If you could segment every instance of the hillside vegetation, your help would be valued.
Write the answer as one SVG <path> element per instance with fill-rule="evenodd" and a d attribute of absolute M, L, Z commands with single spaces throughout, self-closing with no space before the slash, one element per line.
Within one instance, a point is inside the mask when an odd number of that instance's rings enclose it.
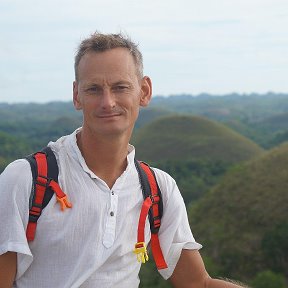
<path fill-rule="evenodd" d="M 288 278 L 287 268 L 288 264 L 287 248 L 288 230 L 287 212 L 288 164 L 288 129 L 286 124 L 288 109 L 288 95 L 269 93 L 265 95 L 242 95 L 234 94 L 223 96 L 213 96 L 205 94 L 195 97 L 187 95 L 166 97 L 154 97 L 149 108 L 141 109 L 132 143 L 136 145 L 136 157 L 166 171 L 175 178 L 188 209 L 190 222 L 195 238 L 204 245 L 202 251 L 208 271 L 213 276 L 226 276 L 249 282 L 253 288 L 287 288 Z M 26 103 L 12 104 L 0 103 L 0 173 L 10 161 L 40 149 L 50 141 L 69 133 L 82 124 L 81 113 L 76 112 L 71 102 L 54 102 L 44 104 Z M 140 287 L 155 288 L 170 287 L 166 282 L 161 281 L 152 260 L 142 268 Z"/>
<path fill-rule="evenodd" d="M 265 148 L 270 148 L 288 140 L 287 135 L 287 128 L 284 123 L 287 118 L 288 106 L 288 94 L 267 93 L 263 95 L 255 94 L 242 95 L 234 93 L 227 95 L 217 95 L 202 94 L 193 97 L 190 95 L 178 95 L 167 97 L 156 97 L 152 99 L 151 107 L 160 107 L 167 110 L 178 113 L 183 113 L 195 115 L 200 115 L 210 119 L 219 121 L 228 125 L 232 124 L 231 128 L 243 135 L 249 138 L 260 145 Z M 286 137 L 281 136 L 286 133 Z"/>
<path fill-rule="evenodd" d="M 209 256 L 211 261 L 219 265 L 216 270 L 222 274 L 233 277 L 250 279 L 258 273 L 268 270 L 288 276 L 288 183 L 287 179 L 288 173 L 288 143 L 264 154 L 257 159 L 250 161 L 235 168 L 223 178 L 217 186 L 190 208 L 189 217 L 192 229 L 199 242 L 204 244 L 203 254 Z"/>
<path fill-rule="evenodd" d="M 264 148 L 270 148 L 288 140 L 288 130 L 284 124 L 287 118 L 288 108 L 288 94 L 283 94 L 269 93 L 262 95 L 257 94 L 241 95 L 235 93 L 227 95 L 217 95 L 202 94 L 197 96 L 185 95 L 177 95 L 166 97 L 154 96 L 148 108 L 141 109 L 139 117 L 135 127 L 137 129 L 150 122 L 158 118 L 171 113 L 197 115 L 224 123 L 231 127 L 234 130 L 257 143 Z M 81 124 L 81 113 L 76 112 L 71 101 L 66 102 L 54 102 L 43 104 L 30 103 L 24 104 L 23 103 L 15 104 L 0 103 L 0 131 L 4 131 L 17 136 L 22 135 L 27 136 L 29 142 L 30 130 L 39 132 L 41 127 L 49 130 L 49 126 L 53 125 L 52 122 L 60 118 L 70 119 L 72 128 L 74 129 Z M 46 139 L 39 139 L 38 145 L 43 146 Z M 52 132 L 50 137 L 54 136 Z"/>
<path fill-rule="evenodd" d="M 140 128 L 149 123 L 157 119 L 171 114 L 176 114 L 170 110 L 164 109 L 161 107 L 146 107 L 140 110 L 139 116 L 135 126 L 136 129 Z"/>
<path fill-rule="evenodd" d="M 170 174 L 176 181 L 179 187 L 185 202 L 187 204 L 200 198 L 209 190 L 230 167 L 238 163 L 259 155 L 263 152 L 263 149 L 253 142 L 221 124 L 203 117 L 195 116 L 174 115 L 161 118 L 150 123 L 138 130 L 132 142 L 137 147 L 136 152 L 137 158 L 146 161 L 151 165 L 160 168 Z"/>
<path fill-rule="evenodd" d="M 0 131 L 0 174 L 8 164 L 8 163 L 18 158 L 20 158 L 32 152 L 32 151 L 28 144 L 24 139 L 20 139 L 16 137 L 10 135 L 6 133 Z"/>
<path fill-rule="evenodd" d="M 145 161 L 158 163 L 168 159 L 171 160 L 209 160 L 221 161 L 225 163 L 236 163 L 240 161 L 246 160 L 261 154 L 262 150 L 257 144 L 235 132 L 227 127 L 221 124 L 203 117 L 195 116 L 183 116 L 177 115 L 162 118 L 154 121 L 140 129 L 133 139 L 133 142 L 137 148 L 137 157 Z"/>

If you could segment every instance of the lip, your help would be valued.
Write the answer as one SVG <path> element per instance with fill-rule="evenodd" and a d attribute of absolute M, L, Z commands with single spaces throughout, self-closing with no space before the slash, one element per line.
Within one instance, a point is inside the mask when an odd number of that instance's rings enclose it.
<path fill-rule="evenodd" d="M 103 119 L 108 118 L 112 118 L 117 117 L 121 115 L 120 113 L 114 113 L 112 114 L 104 114 L 98 115 L 98 118 L 105 118 Z"/>

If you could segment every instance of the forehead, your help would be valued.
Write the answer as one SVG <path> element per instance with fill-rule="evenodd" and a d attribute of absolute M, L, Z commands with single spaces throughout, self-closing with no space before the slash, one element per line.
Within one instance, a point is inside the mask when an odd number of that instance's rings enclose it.
<path fill-rule="evenodd" d="M 116 75 L 130 75 L 130 77 L 134 75 L 136 76 L 136 65 L 133 57 L 127 48 L 116 48 L 108 50 L 101 52 L 89 52 L 84 55 L 81 59 L 78 66 L 78 76 L 79 80 L 91 76 L 97 76 L 105 75 L 103 76 Z"/>

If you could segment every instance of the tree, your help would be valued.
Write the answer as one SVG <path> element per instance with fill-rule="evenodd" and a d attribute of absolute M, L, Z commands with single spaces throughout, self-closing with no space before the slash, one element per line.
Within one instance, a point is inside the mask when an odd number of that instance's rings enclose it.
<path fill-rule="evenodd" d="M 280 274 L 275 273 L 269 270 L 267 270 L 259 273 L 258 273 L 254 279 L 251 284 L 253 288 L 264 288 L 262 287 L 269 288 L 284 288 L 288 287 L 286 285 L 284 276 Z"/>

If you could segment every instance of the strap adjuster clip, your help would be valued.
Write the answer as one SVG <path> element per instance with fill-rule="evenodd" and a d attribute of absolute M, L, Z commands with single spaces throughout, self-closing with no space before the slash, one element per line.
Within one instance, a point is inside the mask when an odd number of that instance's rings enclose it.
<path fill-rule="evenodd" d="M 150 195 L 151 201 L 152 201 L 152 205 L 155 205 L 160 203 L 160 199 L 159 195 L 155 194 L 157 195 Z"/>
<path fill-rule="evenodd" d="M 36 178 L 35 183 L 39 185 L 44 187 L 48 187 L 50 183 L 51 179 L 45 176 L 39 175 L 38 174 L 37 180 Z"/>
<path fill-rule="evenodd" d="M 135 249 L 132 251 L 136 254 L 137 258 L 137 261 L 141 263 L 146 263 L 149 259 L 145 242 L 139 242 L 135 244 Z"/>
<path fill-rule="evenodd" d="M 36 223 L 38 220 L 41 214 L 37 215 L 32 215 L 34 214 L 29 213 L 29 222 L 31 222 Z"/>

